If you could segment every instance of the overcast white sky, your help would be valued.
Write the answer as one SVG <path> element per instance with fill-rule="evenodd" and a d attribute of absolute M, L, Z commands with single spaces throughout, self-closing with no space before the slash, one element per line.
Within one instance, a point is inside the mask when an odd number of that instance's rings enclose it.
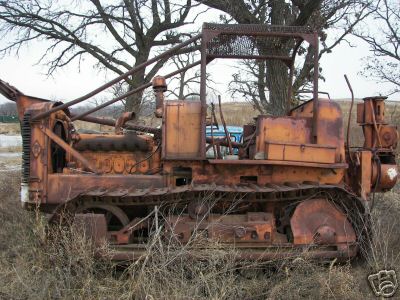
<path fill-rule="evenodd" d="M 49 99 L 68 101 L 87 93 L 109 80 L 117 76 L 111 72 L 100 72 L 92 67 L 93 61 L 88 59 L 82 64 L 80 73 L 76 64 L 72 64 L 58 71 L 51 77 L 46 77 L 46 66 L 35 65 L 43 52 L 45 46 L 39 42 L 34 42 L 27 48 L 22 48 L 18 57 L 14 55 L 7 56 L 0 60 L 0 79 L 10 83 L 26 94 Z M 368 47 L 365 43 L 353 37 L 347 38 L 355 47 L 350 47 L 345 41 L 335 48 L 332 53 L 323 55 L 319 65 L 323 68 L 322 74 L 327 80 L 320 82 L 320 91 L 328 92 L 332 98 L 349 98 L 350 94 L 344 79 L 342 75 L 347 74 L 350 80 L 357 98 L 381 94 L 386 95 L 392 87 L 387 84 L 383 84 L 363 77 L 359 73 L 363 68 L 362 59 L 370 55 Z M 232 74 L 235 70 L 225 62 L 220 60 L 218 64 L 219 68 L 212 67 L 212 73 L 214 80 L 218 83 L 217 87 L 226 102 L 230 100 L 226 90 Z M 219 13 L 208 14 L 196 24 L 200 29 L 202 21 L 208 21 L 207 18 L 214 19 Z M 400 94 L 390 95 L 390 100 L 400 100 Z M 5 46 L 6 41 L 1 39 L 0 44 L 1 48 Z M 0 96 L 0 103 L 6 100 Z"/>

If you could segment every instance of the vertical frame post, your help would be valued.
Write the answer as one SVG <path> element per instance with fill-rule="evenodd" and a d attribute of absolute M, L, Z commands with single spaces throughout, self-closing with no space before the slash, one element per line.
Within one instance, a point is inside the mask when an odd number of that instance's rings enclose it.
<path fill-rule="evenodd" d="M 319 48 L 318 33 L 314 31 L 314 72 L 313 93 L 313 129 L 312 127 L 313 142 L 317 144 L 318 142 L 318 123 L 319 111 L 318 90 L 319 68 L 318 61 L 319 63 Z"/>
<path fill-rule="evenodd" d="M 206 51 L 207 47 L 206 45 L 208 38 L 207 40 L 206 35 L 203 30 L 203 35 L 201 41 L 201 55 L 200 78 L 200 90 L 201 112 L 201 125 L 200 132 L 201 130 L 200 141 L 200 151 L 199 156 L 202 160 L 206 158 L 205 148 L 206 142 L 206 125 L 207 103 L 206 77 L 207 55 Z"/>

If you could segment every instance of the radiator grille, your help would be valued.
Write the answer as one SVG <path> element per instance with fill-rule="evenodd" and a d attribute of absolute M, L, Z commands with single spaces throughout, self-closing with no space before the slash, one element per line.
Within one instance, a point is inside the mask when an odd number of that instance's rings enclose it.
<path fill-rule="evenodd" d="M 30 172 L 30 164 L 31 142 L 31 127 L 30 123 L 31 115 L 28 111 L 24 116 L 22 122 L 21 126 L 22 146 L 22 181 L 23 183 L 27 183 L 29 182 Z"/>

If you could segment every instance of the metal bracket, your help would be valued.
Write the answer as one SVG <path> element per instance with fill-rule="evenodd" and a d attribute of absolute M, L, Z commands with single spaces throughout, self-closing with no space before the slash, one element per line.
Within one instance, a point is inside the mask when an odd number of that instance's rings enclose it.
<path fill-rule="evenodd" d="M 82 156 L 79 152 L 74 149 L 59 137 L 50 130 L 48 128 L 41 126 L 41 131 L 47 135 L 50 139 L 56 143 L 68 153 L 78 160 L 88 169 L 93 172 L 97 174 L 101 174 L 100 173 L 96 168 L 97 167 L 92 166 L 87 159 Z"/>

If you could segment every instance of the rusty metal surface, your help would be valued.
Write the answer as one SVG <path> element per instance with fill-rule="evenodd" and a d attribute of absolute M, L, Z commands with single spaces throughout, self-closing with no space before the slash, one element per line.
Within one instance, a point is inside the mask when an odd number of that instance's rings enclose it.
<path fill-rule="evenodd" d="M 387 126 L 382 126 L 379 131 L 379 135 L 381 143 L 383 148 L 389 148 L 396 149 L 399 138 L 399 134 L 396 126 L 385 125 Z"/>
<path fill-rule="evenodd" d="M 318 102 L 319 107 L 318 124 L 317 129 L 315 129 L 313 122 L 308 128 L 298 132 L 299 135 L 304 135 L 303 131 L 309 131 L 311 127 L 311 134 L 308 138 L 312 141 L 313 134 L 312 131 L 317 130 L 318 137 L 318 145 L 336 147 L 336 162 L 344 162 L 345 158 L 344 140 L 343 119 L 342 111 L 338 103 L 325 99 L 320 99 Z M 297 118 L 295 119 L 304 118 L 314 118 L 314 112 L 313 101 L 309 101 L 291 111 L 290 116 Z"/>
<path fill-rule="evenodd" d="M 111 151 L 102 152 L 90 151 L 83 151 L 82 153 L 85 158 L 93 163 L 100 172 L 104 175 L 125 174 L 125 175 L 134 174 L 146 174 L 151 175 L 151 172 L 159 169 L 159 152 L 153 155 L 151 159 L 147 159 L 147 152 L 116 151 Z M 82 167 L 82 165 L 77 161 L 70 161 L 68 164 L 64 174 L 78 174 Z"/>
<path fill-rule="evenodd" d="M 279 35 L 286 36 L 286 34 L 313 34 L 314 31 L 309 27 L 305 26 L 287 26 L 275 25 L 253 24 L 227 24 L 207 23 L 203 23 L 203 29 L 213 31 L 228 33 L 248 35 L 258 34 L 274 34 Z"/>
<path fill-rule="evenodd" d="M 119 135 L 123 133 L 123 128 L 128 121 L 135 119 L 136 115 L 134 112 L 123 112 L 120 117 L 116 120 L 115 125 L 115 134 Z"/>
<path fill-rule="evenodd" d="M 107 237 L 107 226 L 105 216 L 102 214 L 87 213 L 83 214 L 75 214 L 72 229 L 77 231 L 75 232 L 81 233 L 85 237 L 92 241 L 95 246 L 99 246 L 103 245 L 106 241 Z"/>
<path fill-rule="evenodd" d="M 131 236 L 135 231 L 140 230 L 146 228 L 147 230 L 150 226 L 149 221 L 147 217 L 143 218 L 135 218 L 118 231 L 112 231 L 108 232 L 111 243 L 118 245 L 129 244 L 130 240 L 131 240 Z"/>
<path fill-rule="evenodd" d="M 368 97 L 363 99 L 363 103 L 359 104 L 357 107 L 357 122 L 362 126 L 365 139 L 364 146 L 366 148 L 376 148 L 374 147 L 383 148 L 392 145 L 397 142 L 397 134 L 394 134 L 394 140 L 390 141 L 389 145 L 383 145 L 382 142 L 380 132 L 383 129 L 387 128 L 387 123 L 386 125 L 384 116 L 385 108 L 385 102 L 386 97 Z"/>
<path fill-rule="evenodd" d="M 274 142 L 266 142 L 265 148 L 265 152 L 264 156 L 266 160 L 271 160 L 301 162 L 323 164 L 332 164 L 336 163 L 336 147 L 325 146 L 321 145 L 311 144 L 306 144 Z"/>
<path fill-rule="evenodd" d="M 13 86 L 12 86 L 8 83 L 4 81 L 0 80 L 0 94 L 1 94 L 8 99 L 13 101 L 15 102 L 19 96 L 23 95 L 23 93 L 21 92 Z"/>
<path fill-rule="evenodd" d="M 78 160 L 88 171 L 96 173 L 99 173 L 95 166 L 91 165 L 91 164 L 84 156 L 69 145 L 59 137 L 50 130 L 46 128 L 41 128 L 46 135 L 64 149 L 66 152 L 70 154 Z"/>
<path fill-rule="evenodd" d="M 311 132 L 310 119 L 305 117 L 300 116 L 295 118 L 287 117 L 277 118 L 273 118 L 262 116 L 257 117 L 257 127 L 256 150 L 258 152 L 265 152 L 265 144 L 267 141 L 280 142 L 288 142 L 302 144 L 311 143 Z"/>
<path fill-rule="evenodd" d="M 171 216 L 166 219 L 165 228 L 167 239 L 172 238 L 176 239 L 180 242 L 187 243 L 197 235 L 213 240 L 224 243 L 260 243 L 268 245 L 285 242 L 287 243 L 286 238 L 276 232 L 275 225 L 275 218 L 271 213 L 259 212 L 248 212 L 247 214 L 235 215 L 223 215 L 211 214 L 199 219 L 194 219 L 189 216 Z"/>
<path fill-rule="evenodd" d="M 113 193 L 124 191 L 124 188 L 131 187 L 131 189 L 138 188 L 139 191 L 145 190 L 150 187 L 159 187 L 163 186 L 163 178 L 158 175 L 117 175 L 99 176 L 79 173 L 77 174 L 49 174 L 48 179 L 48 203 L 59 204 L 74 199 L 83 194 L 92 196 L 113 195 Z"/>
<path fill-rule="evenodd" d="M 102 176 L 101 179 L 92 175 L 78 176 L 50 175 L 51 181 L 58 181 L 58 177 L 62 178 L 66 181 L 61 185 L 50 190 L 49 196 L 53 203 L 57 203 L 62 204 L 72 200 L 87 199 L 91 199 L 94 197 L 99 201 L 103 200 L 107 201 L 114 198 L 118 201 L 128 205 L 159 204 L 170 201 L 177 202 L 197 198 L 197 195 L 206 195 L 210 193 L 216 196 L 220 194 L 230 199 L 237 198 L 247 199 L 247 195 L 251 201 L 260 202 L 271 201 L 271 199 L 279 200 L 282 196 L 284 201 L 287 193 L 290 197 L 290 192 L 295 192 L 296 197 L 300 199 L 303 192 L 305 197 L 325 191 L 340 191 L 348 194 L 349 192 L 342 186 L 329 185 L 312 183 L 308 184 L 269 184 L 262 186 L 252 184 L 230 185 L 202 184 L 193 184 L 180 186 L 173 188 L 160 186 L 161 177 L 157 176 L 150 177 L 137 175 L 127 176 Z M 73 185 L 80 179 L 86 181 L 85 186 Z M 254 199 L 253 194 L 259 195 L 258 200 Z M 69 192 L 74 187 L 73 193 Z"/>
<path fill-rule="evenodd" d="M 372 159 L 372 153 L 369 151 L 361 151 L 360 154 L 361 154 L 360 165 L 360 172 L 358 173 L 359 181 L 358 179 L 359 185 L 358 190 L 360 195 L 365 199 L 367 199 L 373 185 L 372 180 L 372 167 L 371 163 Z"/>
<path fill-rule="evenodd" d="M 164 125 L 163 130 L 162 159 L 201 159 L 205 150 L 205 144 L 203 149 L 201 142 L 202 137 L 201 134 L 202 123 L 201 112 L 201 102 L 195 101 L 178 100 L 176 101 L 170 101 L 166 102 L 163 120 Z"/>
<path fill-rule="evenodd" d="M 288 258 L 296 258 L 298 257 L 318 259 L 331 259 L 335 258 L 339 261 L 345 261 L 356 256 L 358 249 L 357 245 L 350 245 L 343 249 L 322 249 L 322 250 L 311 248 L 295 248 L 291 246 L 281 246 L 277 247 L 271 246 L 264 246 L 260 249 L 254 248 L 246 248 L 246 244 L 242 246 L 238 245 L 234 249 L 238 250 L 238 254 L 234 258 L 240 262 L 244 260 L 257 261 L 267 261 Z M 143 246 L 139 247 L 130 245 L 120 245 L 112 247 L 114 250 L 112 259 L 119 261 L 125 261 L 127 262 L 140 260 L 145 258 L 146 250 Z M 201 251 L 207 251 L 207 248 L 202 248 L 200 249 L 191 249 L 191 251 L 199 253 Z M 187 255 L 191 255 L 189 251 Z M 100 252 L 98 256 L 102 256 Z"/>
<path fill-rule="evenodd" d="M 83 151 L 88 150 L 97 152 L 100 151 L 141 151 L 145 152 L 151 150 L 151 145 L 145 139 L 141 138 L 131 131 L 123 135 L 110 135 L 106 136 L 102 135 L 94 135 L 90 137 L 87 135 L 80 135 L 82 138 L 74 145 L 74 149 L 79 151 Z"/>
<path fill-rule="evenodd" d="M 343 163 L 325 164 L 310 162 L 294 161 L 272 160 L 250 160 L 245 159 L 241 160 L 232 161 L 220 160 L 209 160 L 210 164 L 221 165 L 232 165 L 230 166 L 239 165 L 276 165 L 285 166 L 283 165 L 292 166 L 297 166 L 317 168 L 321 168 L 342 169 L 347 169 L 348 165 L 347 163 Z"/>
<path fill-rule="evenodd" d="M 127 122 L 129 123 L 125 123 L 123 127 L 130 130 L 142 132 L 149 133 L 156 135 L 157 135 L 158 139 L 161 133 L 161 129 L 148 126 L 134 124 Z M 116 126 L 116 120 L 108 118 L 101 118 L 90 116 L 84 116 L 79 118 L 79 120 L 103 125 L 112 126 L 112 127 Z M 77 115 L 72 115 L 72 120 L 75 116 Z"/>
<path fill-rule="evenodd" d="M 155 76 L 152 81 L 152 85 L 154 93 L 156 100 L 156 105 L 155 116 L 160 119 L 163 115 L 164 105 L 164 94 L 167 90 L 167 86 L 166 82 L 165 77 L 159 76 Z"/>
<path fill-rule="evenodd" d="M 376 168 L 380 168 L 378 177 L 378 173 L 375 177 L 374 174 L 376 185 L 377 190 L 382 191 L 386 191 L 392 189 L 395 185 L 397 183 L 399 170 L 397 165 L 389 164 L 381 164 Z"/>
<path fill-rule="evenodd" d="M 223 146 L 229 146 L 229 143 L 232 147 L 233 148 L 239 148 L 243 147 L 243 144 L 236 142 L 227 142 L 226 138 L 217 138 L 213 136 L 209 137 L 206 137 L 206 141 L 207 143 L 212 144 Z"/>
<path fill-rule="evenodd" d="M 342 244 L 351 244 L 356 242 L 356 236 L 354 230 L 347 217 L 348 216 L 332 203 L 325 199 L 312 199 L 300 203 L 296 208 L 293 215 L 290 220 L 291 228 L 294 240 L 294 244 L 300 245 L 319 244 L 329 245 Z"/>

